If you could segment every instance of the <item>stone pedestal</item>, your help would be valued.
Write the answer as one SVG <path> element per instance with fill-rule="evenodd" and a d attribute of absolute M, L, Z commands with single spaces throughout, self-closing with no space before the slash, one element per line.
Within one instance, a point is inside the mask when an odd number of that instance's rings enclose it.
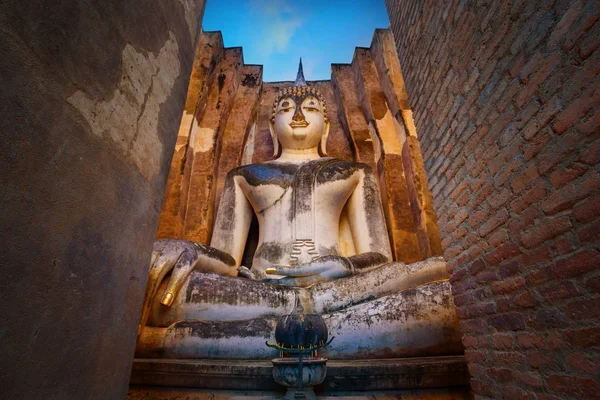
<path fill-rule="evenodd" d="M 368 396 L 393 399 L 469 399 L 469 378 L 465 360 L 463 356 L 435 357 L 399 359 L 327 361 L 327 376 L 323 384 L 316 386 L 315 391 L 319 398 L 364 398 Z M 271 361 L 233 360 L 179 360 L 135 359 L 134 363 L 128 400 L 164 400 L 176 397 L 191 399 L 211 399 L 216 400 L 233 398 L 262 399 L 284 396 L 285 389 L 273 381 Z"/>

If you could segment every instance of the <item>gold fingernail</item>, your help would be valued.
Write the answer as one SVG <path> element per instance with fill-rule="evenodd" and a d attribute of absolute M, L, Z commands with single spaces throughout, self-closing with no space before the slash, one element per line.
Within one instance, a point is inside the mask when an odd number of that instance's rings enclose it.
<path fill-rule="evenodd" d="M 271 274 L 276 274 L 277 271 L 276 268 L 267 268 L 265 272 L 270 275 Z"/>
<path fill-rule="evenodd" d="M 174 296 L 172 293 L 168 292 L 166 293 L 165 293 L 161 300 L 161 304 L 166 305 L 164 306 L 169 306 L 173 303 L 174 297 Z"/>

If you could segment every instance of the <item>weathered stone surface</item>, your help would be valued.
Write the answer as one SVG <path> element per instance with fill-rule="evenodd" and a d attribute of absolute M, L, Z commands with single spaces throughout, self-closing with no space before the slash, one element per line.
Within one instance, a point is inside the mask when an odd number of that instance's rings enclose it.
<path fill-rule="evenodd" d="M 195 40 L 204 2 L 120 1 L 87 2 L 76 1 L 31 2 L 4 2 L 0 7 L 0 23 L 3 33 L 0 38 L 2 88 L 0 92 L 1 180 L 0 196 L 3 207 L 0 217 L 1 237 L 4 251 L 2 261 L 0 344 L 0 384 L 3 399 L 31 398 L 62 399 L 123 398 L 126 392 L 150 251 L 155 234 L 159 211 L 193 60 Z"/>
<path fill-rule="evenodd" d="M 415 225 L 410 207 L 410 202 L 404 168 L 401 155 L 403 142 L 407 139 L 400 134 L 401 130 L 387 105 L 387 103 L 380 86 L 379 77 L 369 49 L 363 48 L 357 48 L 354 55 L 352 66 L 359 89 L 361 106 L 369 125 L 371 139 L 375 147 L 375 158 L 389 234 L 395 259 L 399 261 L 410 263 L 422 259 L 418 243 Z"/>
<path fill-rule="evenodd" d="M 240 165 L 246 139 L 250 132 L 256 122 L 257 110 L 260 99 L 260 95 L 262 88 L 262 66 L 244 66 L 239 76 L 240 81 L 235 96 L 222 136 L 220 140 L 217 154 L 218 160 L 215 173 L 218 175 L 217 184 L 214 195 L 215 208 L 218 208 L 218 203 L 225 182 L 225 178 L 228 172 Z"/>
<path fill-rule="evenodd" d="M 345 130 L 353 145 L 356 160 L 368 164 L 374 170 L 376 170 L 374 144 L 369 131 L 368 123 L 361 109 L 357 84 L 354 78 L 354 74 L 351 65 L 335 64 L 332 67 L 332 82 L 336 95 L 336 100 L 338 104 L 341 123 Z"/>
<path fill-rule="evenodd" d="M 157 234 L 157 239 L 166 238 L 183 238 L 183 226 L 185 218 L 185 209 L 182 205 L 182 195 L 185 191 L 187 180 L 184 174 L 186 155 L 189 145 L 190 134 L 197 110 L 202 110 L 206 105 L 210 83 L 209 77 L 214 78 L 214 72 L 224 53 L 221 32 L 201 32 L 197 45 L 192 72 L 190 78 L 184 111 L 182 116 L 172 160 L 163 201 Z"/>
<path fill-rule="evenodd" d="M 212 83 L 209 92 L 206 107 L 197 110 L 194 119 L 196 123 L 192 125 L 184 169 L 184 173 L 187 183 L 183 188 L 182 198 L 185 211 L 184 234 L 185 239 L 201 243 L 207 243 L 210 237 L 215 204 L 214 199 L 214 192 L 216 188 L 215 160 L 218 155 L 218 145 L 239 84 L 239 75 L 243 64 L 243 60 L 241 48 L 230 48 L 225 50 L 223 58 L 215 69 Z"/>

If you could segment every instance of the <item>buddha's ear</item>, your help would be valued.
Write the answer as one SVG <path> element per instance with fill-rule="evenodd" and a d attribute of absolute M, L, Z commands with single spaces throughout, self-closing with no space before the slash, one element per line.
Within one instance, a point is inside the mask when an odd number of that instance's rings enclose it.
<path fill-rule="evenodd" d="M 324 131 L 320 142 L 320 146 L 319 150 L 320 150 L 322 156 L 327 156 L 326 148 L 327 144 L 328 136 L 329 135 L 330 123 L 327 119 L 325 122 Z"/>
<path fill-rule="evenodd" d="M 274 128 L 274 120 L 272 119 L 270 120 L 269 121 L 269 128 L 273 144 L 273 157 L 277 157 L 279 153 L 279 142 L 275 133 Z"/>

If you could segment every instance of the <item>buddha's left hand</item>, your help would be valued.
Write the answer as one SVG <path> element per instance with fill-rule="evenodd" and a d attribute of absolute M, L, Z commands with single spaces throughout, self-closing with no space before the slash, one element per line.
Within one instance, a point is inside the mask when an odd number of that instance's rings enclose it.
<path fill-rule="evenodd" d="M 284 278 L 268 280 L 268 281 L 279 284 L 288 286 L 307 287 L 313 284 L 337 279 L 353 275 L 354 271 L 353 265 L 348 258 L 334 255 L 330 255 L 317 258 L 309 263 L 303 264 L 296 267 L 276 266 L 267 269 L 265 273 L 270 274 L 284 275 Z"/>

